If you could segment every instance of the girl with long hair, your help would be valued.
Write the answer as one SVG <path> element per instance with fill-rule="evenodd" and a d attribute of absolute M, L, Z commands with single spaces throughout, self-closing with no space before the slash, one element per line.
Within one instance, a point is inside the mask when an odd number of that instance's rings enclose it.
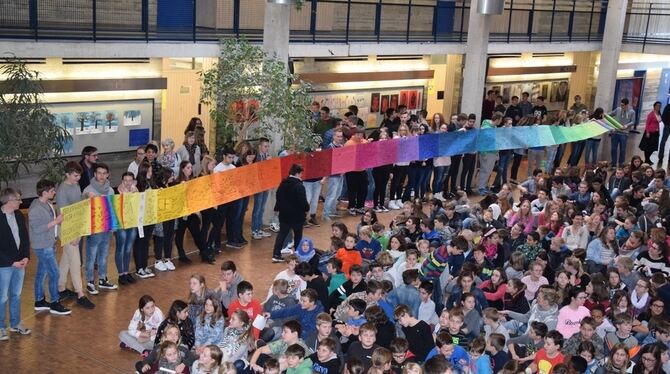
<path fill-rule="evenodd" d="M 162 311 L 156 306 L 153 298 L 149 295 L 144 295 L 139 299 L 138 308 L 134 313 L 127 330 L 121 331 L 119 334 L 120 344 L 121 348 L 128 348 L 141 353 L 152 350 L 154 346 L 154 341 L 157 330 L 164 318 Z"/>

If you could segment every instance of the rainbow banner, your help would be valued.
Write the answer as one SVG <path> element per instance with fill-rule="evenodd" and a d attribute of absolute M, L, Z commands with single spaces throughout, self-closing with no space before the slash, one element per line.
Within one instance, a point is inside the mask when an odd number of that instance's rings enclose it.
<path fill-rule="evenodd" d="M 466 153 L 549 146 L 588 139 L 619 128 L 608 119 L 607 121 L 593 121 L 571 127 L 547 126 L 532 126 L 509 128 L 474 129 L 463 132 L 437 133 L 399 139 L 394 139 L 309 153 L 293 154 L 256 163 L 224 172 L 202 177 L 168 188 L 143 192 L 92 198 L 61 208 L 65 218 L 61 226 L 61 242 L 66 243 L 91 234 L 148 225 L 178 218 L 248 196 L 277 187 L 293 163 L 301 163 L 305 169 L 303 179 L 311 179 L 358 170 L 362 170 L 388 164 Z"/>

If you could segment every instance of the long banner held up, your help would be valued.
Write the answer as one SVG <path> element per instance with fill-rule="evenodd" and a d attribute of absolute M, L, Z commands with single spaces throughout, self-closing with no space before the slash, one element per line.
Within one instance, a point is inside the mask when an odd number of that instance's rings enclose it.
<path fill-rule="evenodd" d="M 474 129 L 470 131 L 430 134 L 414 137 L 387 140 L 354 146 L 275 158 L 224 172 L 198 178 L 172 187 L 144 192 L 91 198 L 62 208 L 64 220 L 61 226 L 61 242 L 66 243 L 91 234 L 138 227 L 174 219 L 276 187 L 288 173 L 288 168 L 294 163 L 301 163 L 305 169 L 304 179 L 316 178 L 395 163 L 474 152 L 548 146 L 587 139 L 620 128 L 608 121 L 592 121 L 571 127 L 545 126 L 535 126 L 508 128 Z"/>

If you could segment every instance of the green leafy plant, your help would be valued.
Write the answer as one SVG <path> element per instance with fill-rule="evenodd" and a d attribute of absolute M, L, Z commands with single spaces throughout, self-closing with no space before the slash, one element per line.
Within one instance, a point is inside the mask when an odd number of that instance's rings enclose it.
<path fill-rule="evenodd" d="M 297 150 L 312 148 L 319 142 L 319 137 L 313 133 L 314 121 L 309 114 L 310 97 L 308 93 L 310 88 L 308 84 L 298 80 L 297 75 L 288 72 L 285 64 L 269 56 L 258 46 L 251 45 L 247 40 L 223 40 L 218 63 L 201 75 L 202 85 L 201 102 L 210 106 L 210 116 L 216 124 L 217 146 L 248 140 L 252 134 L 272 138 L 274 134 L 280 134 L 285 148 Z"/>
<path fill-rule="evenodd" d="M 71 137 L 66 130 L 55 123 L 55 118 L 42 100 L 43 91 L 39 72 L 30 69 L 24 60 L 16 57 L 6 58 L 0 69 L 0 73 L 6 79 L 0 83 L 0 184 L 6 185 L 10 182 L 16 180 L 21 171 L 30 172 L 35 167 L 40 168 L 40 177 L 58 181 L 62 179 L 65 161 L 62 156 L 67 142 L 71 142 Z"/>

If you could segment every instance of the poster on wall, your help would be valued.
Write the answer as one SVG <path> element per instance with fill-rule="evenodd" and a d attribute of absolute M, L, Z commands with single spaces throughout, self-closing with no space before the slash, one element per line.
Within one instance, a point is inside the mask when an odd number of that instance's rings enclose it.
<path fill-rule="evenodd" d="M 71 141 L 64 145 L 66 155 L 78 155 L 85 146 L 94 144 L 98 149 L 100 153 L 122 152 L 134 150 L 129 144 L 130 129 L 140 129 L 143 137 L 134 136 L 135 141 L 146 138 L 147 133 L 150 139 L 153 132 L 154 99 L 133 99 L 131 100 L 72 102 L 47 103 L 49 109 L 54 116 L 56 124 L 66 130 L 72 137 Z"/>
<path fill-rule="evenodd" d="M 528 93 L 532 102 L 539 96 L 543 96 L 545 105 L 549 111 L 556 111 L 566 109 L 569 97 L 569 85 L 568 80 L 552 80 L 551 81 L 519 82 L 490 83 L 486 85 L 486 90 L 492 90 L 503 97 L 503 104 L 508 105 L 514 95 L 520 98 L 524 92 Z"/>
<path fill-rule="evenodd" d="M 614 99 L 612 107 L 614 108 L 618 107 L 621 100 L 625 98 L 629 99 L 630 107 L 636 112 L 636 123 L 639 119 L 641 106 L 641 99 L 643 92 L 643 77 L 634 77 L 636 78 L 617 79 L 616 83 Z"/>
<path fill-rule="evenodd" d="M 371 99 L 370 112 L 374 113 L 379 112 L 380 108 L 380 94 L 381 93 L 377 92 L 371 94 Z"/>
<path fill-rule="evenodd" d="M 383 95 L 381 101 L 380 112 L 382 115 L 386 112 L 389 107 L 389 95 Z"/>
<path fill-rule="evenodd" d="M 403 105 L 408 106 L 408 95 L 409 91 L 407 90 L 401 90 L 399 96 L 399 105 Z"/>

